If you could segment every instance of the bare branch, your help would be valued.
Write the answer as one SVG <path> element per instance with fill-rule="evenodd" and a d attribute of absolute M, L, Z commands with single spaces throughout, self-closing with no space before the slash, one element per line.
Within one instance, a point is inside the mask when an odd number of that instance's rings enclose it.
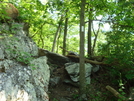
<path fill-rule="evenodd" d="M 126 97 L 122 95 L 113 88 L 111 86 L 107 85 L 106 88 L 109 92 L 110 91 L 113 95 L 114 93 L 114 96 L 122 100 L 123 101 L 127 101 L 127 98 Z"/>

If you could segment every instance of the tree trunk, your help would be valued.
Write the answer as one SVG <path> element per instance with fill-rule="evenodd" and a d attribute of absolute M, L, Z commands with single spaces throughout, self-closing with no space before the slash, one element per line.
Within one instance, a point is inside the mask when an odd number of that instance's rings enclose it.
<path fill-rule="evenodd" d="M 88 48 L 87 46 L 88 52 L 87 51 L 88 57 L 91 57 L 92 55 L 92 49 L 91 45 L 92 47 L 91 40 L 91 30 L 92 20 L 89 19 L 88 26 Z"/>
<path fill-rule="evenodd" d="M 64 31 L 64 35 L 63 44 L 63 48 L 66 49 L 66 37 L 67 39 L 66 35 L 67 37 L 67 32 L 68 20 L 67 14 L 68 10 L 67 9 L 66 14 L 65 24 Z M 67 52 L 64 50 L 62 51 L 64 56 L 65 55 L 67 55 L 65 53 Z"/>
<path fill-rule="evenodd" d="M 58 36 L 58 34 L 60 30 L 62 21 L 63 21 L 63 16 L 61 16 L 57 29 L 56 33 L 55 34 L 53 44 L 52 48 L 52 52 L 56 51 L 55 50 L 56 43 Z"/>
<path fill-rule="evenodd" d="M 92 50 L 92 57 L 94 54 L 94 50 L 96 45 L 98 34 L 99 34 L 100 26 L 101 23 L 99 23 L 97 32 L 95 33 L 94 29 L 93 27 L 93 32 L 95 37 Z"/>
<path fill-rule="evenodd" d="M 85 8 L 86 0 L 81 0 L 81 4 L 80 19 L 80 78 L 79 76 L 80 83 L 80 92 L 81 96 L 83 94 L 85 94 L 86 89 L 86 85 L 85 72 L 85 68 L 84 55 L 85 49 L 84 49 L 85 35 L 85 24 L 84 20 L 85 16 L 84 18 L 85 10 Z"/>
<path fill-rule="evenodd" d="M 58 53 L 60 40 L 59 41 L 61 34 L 62 28 L 60 28 L 59 33 L 57 39 L 57 44 L 56 49 L 56 53 Z"/>
<path fill-rule="evenodd" d="M 91 40 L 92 33 L 91 29 L 93 28 L 91 28 L 92 24 L 92 11 L 93 11 L 90 4 L 89 3 L 90 8 L 89 9 L 89 16 L 88 29 L 88 36 L 87 40 L 88 38 L 87 49 L 87 55 L 88 57 L 92 57 L 92 38 Z M 92 1 L 93 0 L 91 0 L 91 1 Z"/>

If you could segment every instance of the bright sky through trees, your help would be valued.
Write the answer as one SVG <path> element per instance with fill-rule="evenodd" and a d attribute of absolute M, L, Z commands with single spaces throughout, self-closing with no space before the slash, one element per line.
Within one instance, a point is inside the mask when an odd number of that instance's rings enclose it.
<path fill-rule="evenodd" d="M 49 1 L 47 0 L 40 0 L 42 4 L 46 5 L 45 4 Z"/>
<path fill-rule="evenodd" d="M 110 25 L 107 23 L 105 24 L 104 25 L 101 29 L 104 31 L 109 31 L 110 29 Z M 94 21 L 94 24 L 93 22 L 95 30 L 99 29 L 98 28 L 98 21 Z M 46 5 L 45 4 L 49 1 L 47 0 L 40 0 L 42 4 Z M 98 19 L 102 17 L 103 16 L 99 16 L 97 17 Z"/>

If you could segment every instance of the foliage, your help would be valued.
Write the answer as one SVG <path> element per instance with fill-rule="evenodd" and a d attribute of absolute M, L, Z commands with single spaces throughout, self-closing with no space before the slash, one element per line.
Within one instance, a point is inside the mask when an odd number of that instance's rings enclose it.
<path fill-rule="evenodd" d="M 54 101 L 58 101 L 55 97 L 53 100 Z"/>
<path fill-rule="evenodd" d="M 116 7 L 116 13 L 114 9 L 114 11 L 112 11 L 114 15 L 113 19 L 110 20 L 114 20 L 117 21 L 112 24 L 112 31 L 107 32 L 105 33 L 106 37 L 106 39 L 107 43 L 103 44 L 100 46 L 99 47 L 99 51 L 100 49 L 102 54 L 107 56 L 108 58 L 108 62 L 113 64 L 112 65 L 115 67 L 115 71 L 119 71 L 128 79 L 133 79 L 134 75 L 133 76 L 134 70 L 134 65 L 133 61 L 134 51 L 133 52 L 134 46 L 134 33 L 132 29 L 134 28 L 134 26 L 132 22 L 130 22 L 134 20 L 132 16 L 132 12 L 128 12 L 129 9 L 131 9 L 131 4 L 128 2 L 124 2 L 120 4 L 120 2 Z M 123 5 L 127 5 L 125 4 L 130 4 L 124 7 Z M 122 10 L 120 9 L 123 8 Z M 118 6 L 120 7 L 117 7 Z"/>
<path fill-rule="evenodd" d="M 12 47 L 8 45 L 6 51 L 10 53 L 15 56 L 17 53 L 17 58 L 16 56 L 15 60 L 24 64 L 30 64 L 30 61 L 33 59 L 32 54 L 31 54 L 27 52 L 23 52 L 23 51 L 19 49 L 15 49 Z"/>
<path fill-rule="evenodd" d="M 19 62 L 21 62 L 25 64 L 29 64 L 32 59 L 33 59 L 31 54 L 30 54 L 26 52 L 20 52 L 18 57 L 15 59 Z"/>
<path fill-rule="evenodd" d="M 115 82 L 119 84 L 120 82 L 118 81 L 122 80 L 123 85 L 124 81 L 122 79 L 129 80 L 133 80 L 134 76 L 134 57 L 133 59 L 134 53 L 134 22 L 133 24 L 134 18 L 134 4 L 133 0 L 88 0 L 86 1 L 85 12 L 85 18 L 86 20 L 85 25 L 86 29 L 85 32 L 87 32 L 88 31 L 87 24 L 89 17 L 93 22 L 92 29 L 92 33 L 98 30 L 97 24 L 101 23 L 100 30 L 98 34 L 95 50 L 94 51 L 95 55 L 100 55 L 105 56 L 107 60 L 106 62 L 111 65 L 110 72 L 111 77 L 117 78 L 115 77 L 117 76 L 118 77 Z M 66 42 L 67 49 L 72 51 L 79 52 L 79 35 L 78 37 L 79 29 L 79 22 L 80 4 L 80 0 L 51 0 L 44 4 L 39 0 L 10 0 L 8 1 L 16 5 L 19 10 L 19 21 L 22 22 L 28 22 L 30 25 L 30 36 L 32 37 L 39 47 L 44 48 L 50 51 L 51 50 L 53 45 L 54 35 L 56 33 L 58 26 L 60 17 L 63 16 L 63 21 L 61 24 L 61 30 L 60 28 L 56 49 L 57 47 L 56 52 L 60 53 L 63 51 L 58 47 L 62 45 L 63 41 L 64 25 L 64 21 L 66 17 L 66 10 L 68 10 L 67 16 L 69 19 L 68 24 L 68 28 L 67 30 L 69 34 L 67 36 L 67 44 Z M 28 60 L 23 60 L 25 59 L 21 58 L 27 54 L 22 52 L 18 58 L 19 61 L 24 61 L 27 63 Z M 92 34 L 91 38 L 92 40 L 92 46 L 95 37 L 96 36 Z M 107 31 L 107 27 L 105 24 L 109 25 L 110 27 L 109 31 Z M 85 43 L 85 47 L 87 44 L 87 38 L 85 38 L 86 42 Z M 92 12 L 88 11 L 92 9 Z M 122 78 L 120 78 L 119 74 L 120 76 L 121 74 Z M 85 50 L 87 50 L 86 47 Z"/>
<path fill-rule="evenodd" d="M 25 52 L 21 49 L 17 47 L 14 49 L 15 48 L 11 46 L 14 46 L 15 42 L 14 44 L 14 41 L 18 41 L 20 39 L 13 37 L 12 38 L 12 42 L 8 45 L 6 45 L 6 51 L 5 49 L 6 53 L 7 53 L 14 57 L 13 60 L 15 60 L 17 62 L 21 63 L 25 65 L 29 65 L 33 70 L 36 69 L 34 64 L 29 63 L 34 59 L 32 54 L 31 54 L 27 52 Z"/>

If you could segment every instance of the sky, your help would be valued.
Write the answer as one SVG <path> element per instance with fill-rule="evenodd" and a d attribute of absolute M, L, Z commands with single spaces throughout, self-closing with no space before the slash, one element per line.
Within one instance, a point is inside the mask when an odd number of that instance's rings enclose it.
<path fill-rule="evenodd" d="M 47 0 L 40 0 L 42 4 L 46 5 L 45 4 L 49 1 Z"/>
<path fill-rule="evenodd" d="M 107 23 L 105 23 L 103 28 L 100 28 L 104 31 L 109 31 L 110 29 L 110 25 Z M 96 31 L 98 28 L 98 21 L 94 21 L 94 24 L 93 24 Z M 49 1 L 47 0 L 40 0 L 42 4 L 46 5 L 45 4 Z M 99 19 L 100 19 L 103 17 L 101 16 L 96 17 Z M 110 1 L 111 1 L 112 0 L 110 0 Z"/>

